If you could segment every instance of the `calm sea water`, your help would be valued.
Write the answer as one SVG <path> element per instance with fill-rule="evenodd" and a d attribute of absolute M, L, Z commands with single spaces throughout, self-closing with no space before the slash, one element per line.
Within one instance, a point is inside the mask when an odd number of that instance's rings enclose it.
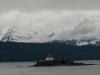
<path fill-rule="evenodd" d="M 34 64 L 33 62 L 4 62 L 0 63 L 0 75 L 100 75 L 100 64 L 99 66 L 100 62 L 100 61 L 96 60 L 91 60 L 93 61 L 88 60 L 90 61 L 80 61 L 82 62 L 94 64 L 96 65 L 79 66 L 63 66 L 49 67 L 27 67 Z"/>

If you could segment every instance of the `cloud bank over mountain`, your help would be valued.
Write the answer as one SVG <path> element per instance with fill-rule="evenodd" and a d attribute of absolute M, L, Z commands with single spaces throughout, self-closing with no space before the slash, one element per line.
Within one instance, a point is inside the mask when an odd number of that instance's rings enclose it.
<path fill-rule="evenodd" d="M 76 40 L 80 41 L 81 40 L 91 40 L 94 44 L 94 41 L 100 41 L 100 11 L 83 11 L 61 10 L 55 10 L 57 11 L 52 10 L 38 11 L 29 12 L 25 12 L 17 10 L 12 10 L 14 11 L 11 11 L 0 13 L 0 40 L 7 41 L 9 37 L 9 41 L 22 42 L 36 42 L 41 43 L 56 40 L 62 41 L 71 40 Z M 78 44 L 80 45 L 79 42 Z M 83 44 L 85 44 L 84 42 Z"/>

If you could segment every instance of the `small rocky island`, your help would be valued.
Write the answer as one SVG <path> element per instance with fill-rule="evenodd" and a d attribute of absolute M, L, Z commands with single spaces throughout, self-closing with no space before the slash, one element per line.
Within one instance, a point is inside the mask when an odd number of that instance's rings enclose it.
<path fill-rule="evenodd" d="M 74 60 L 70 60 L 63 58 L 58 59 L 54 59 L 54 57 L 50 54 L 44 59 L 46 60 L 40 60 L 36 61 L 36 64 L 32 66 L 76 66 L 87 65 L 91 65 L 93 64 L 88 64 L 76 62 Z"/>

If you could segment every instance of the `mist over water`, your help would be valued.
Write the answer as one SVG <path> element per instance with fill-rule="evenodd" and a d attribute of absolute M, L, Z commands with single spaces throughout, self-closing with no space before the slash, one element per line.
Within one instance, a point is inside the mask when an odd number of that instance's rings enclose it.
<path fill-rule="evenodd" d="M 40 11 L 26 12 L 18 10 L 13 10 L 11 11 L 0 13 L 0 39 L 2 39 L 9 31 L 9 35 L 13 38 L 15 38 L 12 40 L 19 42 L 46 42 L 56 40 L 64 41 L 67 40 L 79 40 L 77 41 L 84 40 L 92 40 L 92 43 L 95 43 L 96 41 L 100 41 L 100 11 L 81 11 L 61 10 L 56 11 L 52 10 Z M 88 44 L 85 42 L 83 42 L 83 44 Z"/>

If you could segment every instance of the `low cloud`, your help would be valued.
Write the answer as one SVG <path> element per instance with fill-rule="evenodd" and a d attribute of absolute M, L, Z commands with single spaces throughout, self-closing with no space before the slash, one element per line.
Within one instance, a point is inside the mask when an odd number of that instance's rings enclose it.
<path fill-rule="evenodd" d="M 80 11 L 62 10 L 57 11 L 51 10 L 42 11 L 30 12 L 23 12 L 18 10 L 14 10 L 12 11 L 11 11 L 0 13 L 0 37 L 3 37 L 8 31 L 13 31 L 13 33 L 11 33 L 11 37 L 12 37 L 16 40 L 14 41 L 27 42 L 46 42 L 56 40 L 64 41 L 67 40 L 93 40 L 100 41 L 100 11 Z"/>

